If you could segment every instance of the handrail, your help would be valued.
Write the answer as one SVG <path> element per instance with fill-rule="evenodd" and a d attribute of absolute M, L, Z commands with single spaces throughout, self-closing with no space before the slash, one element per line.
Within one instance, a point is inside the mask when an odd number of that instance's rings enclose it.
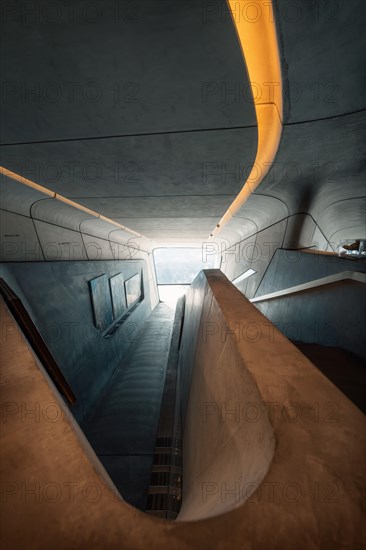
<path fill-rule="evenodd" d="M 76 398 L 69 384 L 65 378 L 43 339 L 41 335 L 20 299 L 6 282 L 0 277 L 0 292 L 8 308 L 36 354 L 52 380 L 66 401 L 71 405 L 75 404 Z"/>
<path fill-rule="evenodd" d="M 353 271 L 345 271 L 340 273 L 313 280 L 306 283 L 264 295 L 249 300 L 252 303 L 256 303 L 298 293 L 315 288 L 331 284 L 345 280 L 353 280 L 361 283 L 366 284 L 366 274 Z"/>

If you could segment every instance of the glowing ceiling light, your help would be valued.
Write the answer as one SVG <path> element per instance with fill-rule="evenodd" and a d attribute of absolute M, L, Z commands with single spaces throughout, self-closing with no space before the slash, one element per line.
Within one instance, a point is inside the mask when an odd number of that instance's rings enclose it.
<path fill-rule="evenodd" d="M 283 102 L 281 70 L 278 45 L 272 4 L 271 0 L 253 0 L 249 2 L 242 0 L 227 0 L 247 68 L 248 76 L 250 81 L 257 119 L 258 131 L 258 141 L 256 157 L 253 167 L 243 187 L 222 218 L 211 236 L 217 235 L 225 224 L 232 218 L 258 186 L 268 172 L 273 162 L 279 146 L 282 130 Z"/>
<path fill-rule="evenodd" d="M 98 218 L 111 224 L 118 228 L 138 237 L 145 237 L 139 233 L 117 222 L 79 204 L 40 185 L 28 179 L 21 175 L 9 170 L 4 167 L 0 166 L 0 174 L 27 186 L 61 202 L 65 203 L 75 208 L 88 214 L 92 217 Z"/>

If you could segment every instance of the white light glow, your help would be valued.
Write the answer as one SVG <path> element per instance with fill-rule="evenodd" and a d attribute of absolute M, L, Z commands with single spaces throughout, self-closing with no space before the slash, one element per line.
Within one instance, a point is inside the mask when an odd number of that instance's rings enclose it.
<path fill-rule="evenodd" d="M 249 269 L 243 273 L 238 277 L 232 281 L 233 284 L 237 284 L 243 280 L 247 278 L 256 273 L 256 271 L 252 269 Z"/>

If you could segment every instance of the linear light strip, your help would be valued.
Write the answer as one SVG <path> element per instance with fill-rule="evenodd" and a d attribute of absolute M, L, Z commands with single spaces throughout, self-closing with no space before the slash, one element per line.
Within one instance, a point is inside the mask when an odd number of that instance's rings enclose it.
<path fill-rule="evenodd" d="M 232 203 L 210 236 L 216 236 L 241 207 L 262 181 L 268 172 L 274 160 L 279 146 L 282 130 L 283 109 L 281 69 L 272 0 L 253 0 L 249 3 L 242 0 L 226 0 L 234 23 L 249 77 L 256 113 L 258 129 L 258 141 L 256 157 L 253 167 L 242 189 Z"/>
<path fill-rule="evenodd" d="M 233 284 L 237 284 L 243 280 L 247 278 L 256 273 L 256 271 L 252 269 L 248 269 L 243 273 L 232 281 Z"/>
<path fill-rule="evenodd" d="M 361 272 L 349 271 L 345 271 L 318 279 L 302 284 L 291 287 L 278 291 L 257 297 L 250 300 L 250 302 L 255 303 L 274 299 L 303 292 L 309 290 L 319 287 L 336 283 L 341 281 L 350 280 L 365 284 L 366 284 L 366 274 Z"/>
<path fill-rule="evenodd" d="M 16 181 L 45 194 L 50 197 L 67 204 L 94 217 L 107 222 L 135 236 L 145 238 L 143 235 L 115 221 L 81 205 L 63 196 L 24 177 L 1 166 L 0 167 L 0 174 Z"/>

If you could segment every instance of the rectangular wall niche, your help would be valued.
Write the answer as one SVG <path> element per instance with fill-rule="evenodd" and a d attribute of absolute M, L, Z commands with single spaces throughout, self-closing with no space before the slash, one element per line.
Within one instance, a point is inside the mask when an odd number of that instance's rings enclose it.
<path fill-rule="evenodd" d="M 140 272 L 136 274 L 125 282 L 122 272 L 110 278 L 105 274 L 93 279 L 89 281 L 90 292 L 95 326 L 97 330 L 103 333 L 103 337 L 110 338 L 118 328 L 143 299 L 142 286 L 142 277 Z"/>
<path fill-rule="evenodd" d="M 110 285 L 110 289 L 112 301 L 114 318 L 117 319 L 123 315 L 127 309 L 126 304 L 126 300 L 123 274 L 119 273 L 121 274 L 116 275 L 109 280 Z"/>
<path fill-rule="evenodd" d="M 105 274 L 89 281 L 94 318 L 94 324 L 99 331 L 104 332 L 113 322 L 113 315 L 111 297 L 109 287 L 108 278 Z"/>
<path fill-rule="evenodd" d="M 125 282 L 127 305 L 128 308 L 132 307 L 141 297 L 141 278 L 139 273 L 129 279 Z"/>

